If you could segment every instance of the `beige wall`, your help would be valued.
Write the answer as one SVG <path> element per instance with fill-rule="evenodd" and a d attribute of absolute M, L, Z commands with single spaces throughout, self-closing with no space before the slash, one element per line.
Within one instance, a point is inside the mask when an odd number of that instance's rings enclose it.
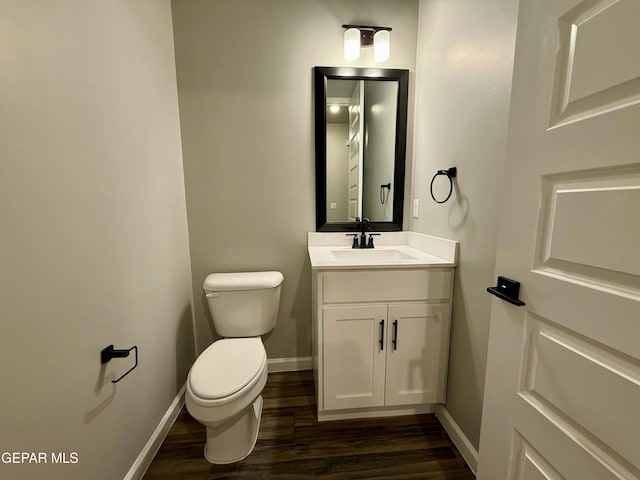
<path fill-rule="evenodd" d="M 181 387 L 194 354 L 190 301 L 191 287 L 170 6 L 167 0 L 68 0 L 60 3 L 46 0 L 3 0 L 0 5 L 0 190 L 0 344 L 2 377 L 0 452 L 52 452 L 79 453 L 77 465 L 0 465 L 0 478 L 106 480 L 123 478 Z M 110 343 L 119 348 L 139 345 L 140 367 L 115 386 L 109 380 L 128 369 L 134 358 L 114 360 L 102 368 L 98 353 Z"/>
<path fill-rule="evenodd" d="M 459 265 L 456 271 L 446 407 L 473 445 L 478 448 L 490 315 L 490 297 L 484 290 L 495 283 L 494 264 L 496 249 L 497 214 L 501 201 L 499 196 L 505 153 L 509 98 L 515 36 L 517 0 L 458 0 L 420 0 L 415 118 L 413 198 L 421 199 L 420 218 L 412 219 L 411 230 L 460 241 Z M 435 171 L 457 165 L 456 189 L 450 201 L 441 205 L 434 203 L 429 194 L 429 184 Z M 448 190 L 442 193 L 441 176 L 436 187 L 441 198 Z"/>
<path fill-rule="evenodd" d="M 311 277 L 306 248 L 306 233 L 315 229 L 315 207 L 312 66 L 344 66 L 342 23 L 382 24 L 393 27 L 391 60 L 384 67 L 414 69 L 418 0 L 173 0 L 173 13 L 181 122 L 198 348 L 203 350 L 212 340 L 211 321 L 202 292 L 203 279 L 211 272 L 277 269 L 285 276 L 278 325 L 265 343 L 269 358 L 311 355 Z M 354 65 L 372 65 L 372 51 L 368 48 Z"/>

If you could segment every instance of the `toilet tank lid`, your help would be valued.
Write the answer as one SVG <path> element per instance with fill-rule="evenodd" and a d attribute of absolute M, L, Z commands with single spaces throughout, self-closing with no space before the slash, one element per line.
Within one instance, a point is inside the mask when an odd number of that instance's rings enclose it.
<path fill-rule="evenodd" d="M 278 286 L 282 283 L 284 277 L 279 271 L 267 271 L 265 272 L 249 272 L 227 273 L 217 273 L 209 274 L 205 279 L 203 287 L 205 291 L 245 290 L 250 290 L 268 288 L 274 288 Z"/>

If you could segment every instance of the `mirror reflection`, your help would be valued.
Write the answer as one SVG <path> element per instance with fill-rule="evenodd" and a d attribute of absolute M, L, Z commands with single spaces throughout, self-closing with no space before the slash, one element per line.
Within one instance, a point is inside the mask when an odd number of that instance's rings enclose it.
<path fill-rule="evenodd" d="M 328 79 L 326 86 L 326 158 L 327 165 L 326 204 L 328 222 L 349 222 L 363 217 L 375 222 L 393 220 L 394 176 L 398 84 L 394 82 L 384 82 L 373 80 Z"/>
<path fill-rule="evenodd" d="M 402 231 L 408 88 L 408 70 L 392 69 L 337 67 L 314 67 L 316 159 L 316 231 L 357 231 L 359 219 L 366 218 L 370 220 L 371 229 L 379 231 Z"/>

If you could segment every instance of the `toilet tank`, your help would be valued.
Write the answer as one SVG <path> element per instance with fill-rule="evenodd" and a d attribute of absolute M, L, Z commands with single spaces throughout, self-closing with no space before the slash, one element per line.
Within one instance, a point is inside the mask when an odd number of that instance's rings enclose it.
<path fill-rule="evenodd" d="M 266 272 L 216 273 L 208 275 L 203 286 L 216 332 L 223 337 L 247 337 L 264 335 L 273 329 L 277 320 L 283 275 L 275 270 Z"/>

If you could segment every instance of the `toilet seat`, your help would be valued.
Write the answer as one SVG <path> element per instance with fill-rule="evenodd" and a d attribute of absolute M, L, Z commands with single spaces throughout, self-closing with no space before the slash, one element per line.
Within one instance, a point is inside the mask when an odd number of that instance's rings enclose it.
<path fill-rule="evenodd" d="M 227 338 L 216 341 L 205 350 L 196 360 L 189 373 L 188 382 L 188 388 L 194 402 L 202 406 L 219 406 L 231 402 L 240 397 L 257 383 L 266 369 L 267 361 L 266 353 L 260 337 L 250 337 L 246 338 Z"/>

